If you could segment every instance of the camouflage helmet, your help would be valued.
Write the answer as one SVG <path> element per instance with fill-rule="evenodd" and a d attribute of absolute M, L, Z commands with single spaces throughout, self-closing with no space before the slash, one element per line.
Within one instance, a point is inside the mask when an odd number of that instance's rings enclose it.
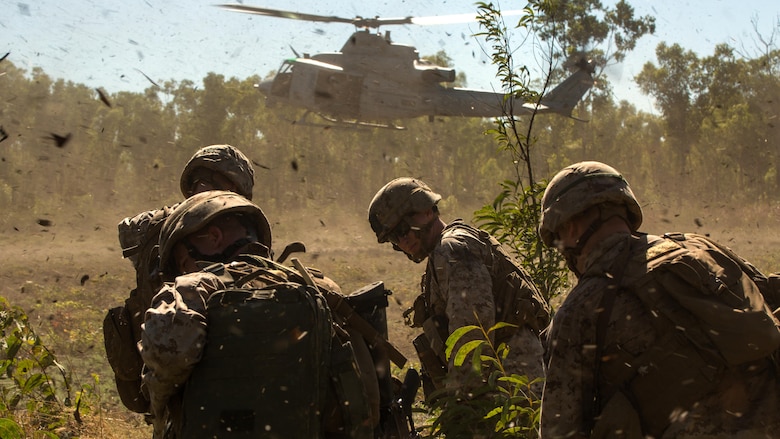
<path fill-rule="evenodd" d="M 404 177 L 392 180 L 376 193 L 369 206 L 368 217 L 371 226 L 377 237 L 379 243 L 388 242 L 388 234 L 400 223 L 402 219 L 410 214 L 421 212 L 433 207 L 441 200 L 441 196 L 431 190 L 429 186 L 420 180 Z"/>
<path fill-rule="evenodd" d="M 174 245 L 185 237 L 197 231 L 206 226 L 213 220 L 219 216 L 230 213 L 249 215 L 251 224 L 257 227 L 258 241 L 270 250 L 272 244 L 270 224 L 260 208 L 239 194 L 227 191 L 206 191 L 192 196 L 176 206 L 174 210 L 166 219 L 162 227 L 159 240 L 160 258 L 160 268 L 164 271 L 170 266 Z"/>
<path fill-rule="evenodd" d="M 546 188 L 542 201 L 542 214 L 539 228 L 539 232 L 543 242 L 548 246 L 553 245 L 555 234 L 559 227 L 570 219 L 594 206 L 605 203 L 625 206 L 628 218 L 626 218 L 632 231 L 636 231 L 642 223 L 642 211 L 628 183 L 618 171 L 604 163 L 593 161 L 585 161 L 568 166 L 555 175 Z"/>
<path fill-rule="evenodd" d="M 251 200 L 254 183 L 254 172 L 251 162 L 243 153 L 233 146 L 226 145 L 211 145 L 199 149 L 188 162 L 181 174 L 180 183 L 181 192 L 186 198 L 193 182 L 192 178 L 196 169 L 205 168 L 223 175 L 236 186 L 236 192 L 248 199 Z"/>

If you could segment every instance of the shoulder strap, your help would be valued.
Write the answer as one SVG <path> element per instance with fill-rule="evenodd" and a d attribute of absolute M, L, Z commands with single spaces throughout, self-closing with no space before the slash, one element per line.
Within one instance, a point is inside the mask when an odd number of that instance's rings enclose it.
<path fill-rule="evenodd" d="M 343 318 L 348 324 L 356 329 L 366 340 L 372 348 L 382 348 L 386 350 L 390 360 L 400 368 L 404 367 L 407 361 L 406 357 L 377 331 L 373 326 L 360 316 L 344 298 L 342 295 L 329 291 L 320 292 L 325 298 L 331 310 Z M 306 283 L 319 291 L 315 282 L 311 277 L 306 269 L 297 258 L 292 258 L 291 261 L 303 278 Z"/>
<path fill-rule="evenodd" d="M 631 246 L 629 243 L 623 251 L 619 259 L 624 262 L 618 267 L 618 271 L 610 281 L 608 286 L 605 290 L 599 304 L 599 314 L 597 318 L 594 362 L 593 367 L 593 376 L 589 379 L 585 374 L 582 381 L 583 391 L 582 403 L 583 415 L 582 433 L 589 436 L 595 424 L 596 417 L 600 410 L 602 396 L 599 391 L 599 379 L 600 369 L 605 342 L 606 332 L 611 316 L 616 297 L 623 289 L 623 281 L 630 262 L 630 254 Z"/>

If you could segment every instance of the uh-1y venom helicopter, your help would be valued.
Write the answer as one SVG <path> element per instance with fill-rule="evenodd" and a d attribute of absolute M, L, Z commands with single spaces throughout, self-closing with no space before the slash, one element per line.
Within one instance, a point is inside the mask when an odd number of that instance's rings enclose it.
<path fill-rule="evenodd" d="M 301 120 L 305 122 L 307 114 L 315 113 L 332 123 L 400 128 L 388 121 L 428 116 L 499 117 L 504 115 L 504 108 L 511 99 L 504 94 L 488 91 L 446 87 L 441 84 L 455 82 L 455 69 L 434 65 L 420 59 L 417 50 L 411 46 L 392 43 L 387 32 L 384 36 L 369 30 L 383 25 L 449 23 L 475 20 L 475 15 L 466 14 L 440 17 L 374 18 L 346 18 L 308 14 L 235 4 L 217 5 L 232 11 L 283 18 L 322 22 L 352 23 L 357 29 L 338 52 L 323 53 L 284 60 L 274 79 L 255 85 L 266 97 L 266 103 L 284 102 L 307 109 Z M 593 67 L 583 59 L 576 71 L 537 102 L 523 102 L 514 106 L 514 113 L 557 113 L 570 116 L 574 107 L 593 84 Z"/>

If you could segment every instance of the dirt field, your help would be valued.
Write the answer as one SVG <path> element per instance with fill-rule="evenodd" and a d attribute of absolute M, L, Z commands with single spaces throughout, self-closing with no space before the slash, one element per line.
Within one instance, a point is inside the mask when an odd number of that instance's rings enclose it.
<path fill-rule="evenodd" d="M 11 221 L 0 230 L 0 253 L 3 259 L 0 274 L 0 295 L 27 312 L 37 332 L 81 382 L 89 384 L 91 374 L 100 375 L 100 404 L 104 409 L 88 420 L 90 432 L 81 437 L 149 437 L 149 432 L 141 417 L 124 410 L 113 391 L 113 385 L 102 342 L 102 318 L 107 308 L 119 304 L 134 284 L 134 276 L 130 262 L 122 259 L 116 236 L 115 220 L 109 214 L 107 221 L 88 218 L 61 219 L 46 228 L 33 220 Z M 390 339 L 411 361 L 417 362 L 411 342 L 415 331 L 405 326 L 401 314 L 412 302 L 418 291 L 423 265 L 414 264 L 388 246 L 378 246 L 367 224 L 356 221 L 328 221 L 297 217 L 274 224 L 274 246 L 279 252 L 284 244 L 294 240 L 306 242 L 307 253 L 294 255 L 307 265 L 317 267 L 339 283 L 346 293 L 381 279 L 393 293 L 388 313 Z M 707 234 L 731 247 L 765 271 L 780 271 L 780 221 L 777 209 L 763 209 L 723 211 L 718 215 L 675 214 L 647 207 L 645 230 L 654 232 L 669 231 L 694 231 Z"/>

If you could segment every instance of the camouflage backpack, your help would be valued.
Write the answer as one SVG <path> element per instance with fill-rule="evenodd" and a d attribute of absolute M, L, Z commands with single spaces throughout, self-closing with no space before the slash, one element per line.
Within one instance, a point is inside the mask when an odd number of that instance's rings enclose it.
<path fill-rule="evenodd" d="M 216 264 L 204 270 L 219 276 L 228 287 L 210 295 L 207 304 L 208 335 L 202 358 L 185 385 L 181 401 L 181 415 L 173 428 L 179 438 L 202 437 L 237 438 L 241 437 L 300 438 L 328 437 L 329 433 L 345 437 L 368 438 L 373 435 L 366 392 L 349 336 L 335 324 L 326 299 L 315 287 L 304 282 L 305 275 L 264 258 L 245 255 L 229 265 Z"/>
<path fill-rule="evenodd" d="M 605 437 L 616 429 L 637 429 L 641 423 L 644 433 L 659 437 L 670 421 L 672 410 L 691 406 L 716 390 L 723 372 L 736 367 L 746 370 L 763 370 L 776 362 L 780 346 L 780 327 L 773 317 L 764 296 L 770 293 L 766 279 L 758 270 L 728 249 L 698 234 L 668 234 L 660 238 L 641 238 L 634 244 L 644 246 L 644 250 L 628 261 L 622 273 L 617 273 L 615 279 L 619 287 L 610 290 L 613 294 L 605 294 L 599 307 L 604 310 L 598 316 L 596 342 L 596 376 L 605 377 L 608 390 L 597 394 L 598 384 L 585 385 L 583 401 L 584 422 L 588 423 L 598 414 L 598 420 L 593 426 L 593 437 Z M 655 326 L 660 335 L 655 345 L 644 354 L 637 357 L 630 356 L 618 346 L 603 343 L 615 296 L 628 293 L 636 295 L 656 318 Z M 626 424 L 628 418 L 635 421 Z"/>

